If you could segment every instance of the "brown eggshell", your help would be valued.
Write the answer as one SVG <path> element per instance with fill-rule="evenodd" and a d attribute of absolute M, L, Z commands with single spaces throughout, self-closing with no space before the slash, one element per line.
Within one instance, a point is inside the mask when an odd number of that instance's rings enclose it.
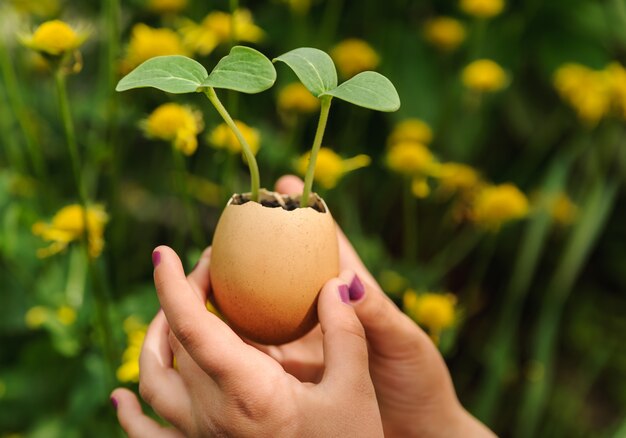
<path fill-rule="evenodd" d="M 233 329 L 242 336 L 254 341 L 266 344 L 280 344 L 292 341 L 304 335 L 317 324 L 316 302 L 318 293 L 326 281 L 338 275 L 339 269 L 338 243 L 334 221 L 323 200 L 315 195 L 317 203 L 324 212 L 320 212 L 312 208 L 299 208 L 289 211 L 281 207 L 267 207 L 255 202 L 249 202 L 239 205 L 235 204 L 236 194 L 227 205 L 220 218 L 214 235 L 210 273 L 212 289 L 216 305 Z M 277 200 L 282 203 L 288 197 L 262 190 L 261 199 Z"/>

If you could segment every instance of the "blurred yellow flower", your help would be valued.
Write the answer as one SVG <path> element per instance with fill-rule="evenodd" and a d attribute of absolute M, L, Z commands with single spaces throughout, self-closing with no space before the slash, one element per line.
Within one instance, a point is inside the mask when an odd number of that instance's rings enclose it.
<path fill-rule="evenodd" d="M 582 65 L 573 63 L 567 63 L 558 68 L 554 75 L 554 85 L 561 98 L 574 108 L 577 113 L 579 118 L 590 126 L 595 126 L 603 117 L 609 113 L 611 106 L 611 85 L 609 75 L 602 71 L 596 71 Z"/>
<path fill-rule="evenodd" d="M 123 72 L 128 72 L 147 60 L 157 56 L 176 55 L 180 55 L 189 56 L 190 54 L 184 46 L 180 37 L 177 33 L 170 29 L 162 28 L 159 29 L 150 27 L 142 23 L 134 25 L 131 32 L 130 41 L 126 50 L 126 54 L 124 58 L 121 62 L 121 68 Z"/>
<path fill-rule="evenodd" d="M 441 164 L 436 177 L 438 181 L 438 192 L 445 197 L 458 193 L 466 193 L 478 187 L 481 183 L 481 179 L 479 173 L 472 167 L 461 163 L 449 162 Z"/>
<path fill-rule="evenodd" d="M 33 225 L 32 230 L 33 234 L 41 237 L 46 241 L 51 241 L 52 243 L 49 247 L 40 249 L 36 252 L 38 257 L 47 257 L 58 253 L 65 249 L 71 242 L 80 240 L 85 231 L 84 211 L 81 205 L 73 204 L 62 208 L 54 215 L 50 224 L 42 222 L 38 222 Z M 87 207 L 88 248 L 90 256 L 94 258 L 100 255 L 104 246 L 104 229 L 109 217 L 101 205 Z"/>
<path fill-rule="evenodd" d="M 487 59 L 482 59 L 474 61 L 465 67 L 462 73 L 462 83 L 468 88 L 475 91 L 484 92 L 495 92 L 505 87 L 507 83 L 507 76 L 505 72 L 498 64 L 491 60 Z"/>
<path fill-rule="evenodd" d="M 424 28 L 424 34 L 427 41 L 439 49 L 445 51 L 451 51 L 457 48 L 465 39 L 465 28 L 460 21 L 450 17 L 444 16 L 440 16 L 427 21 Z"/>
<path fill-rule="evenodd" d="M 155 13 L 164 15 L 171 14 L 175 14 L 181 11 L 187 7 L 188 1 L 186 0 L 148 0 L 147 6 L 149 10 Z"/>
<path fill-rule="evenodd" d="M 485 19 L 493 17 L 501 13 L 504 7 L 504 0 L 460 0 L 460 8 L 469 15 Z"/>
<path fill-rule="evenodd" d="M 388 150 L 386 157 L 387 166 L 393 171 L 400 174 L 408 176 L 425 175 L 431 175 L 436 173 L 439 165 L 430 150 L 424 145 L 417 142 L 404 141 L 393 144 Z"/>
<path fill-rule="evenodd" d="M 194 52 L 204 56 L 209 54 L 220 44 L 230 42 L 233 37 L 238 41 L 242 41 L 256 43 L 263 39 L 265 35 L 264 31 L 259 27 L 255 25 L 250 11 L 246 9 L 237 9 L 234 14 L 231 21 L 231 14 L 225 12 L 217 11 L 211 12 L 203 19 L 202 23 L 198 24 L 190 20 L 186 20 L 180 28 L 185 46 Z M 233 36 L 232 27 L 233 20 L 235 27 L 235 31 Z"/>
<path fill-rule="evenodd" d="M 278 100 L 277 104 L 280 111 L 287 112 L 303 113 L 305 114 L 315 112 L 320 108 L 320 101 L 314 96 L 308 90 L 301 82 L 294 82 L 282 88 L 278 95 Z"/>
<path fill-rule="evenodd" d="M 355 38 L 350 38 L 342 41 L 336 45 L 330 50 L 330 54 L 335 63 L 340 75 L 346 78 L 349 78 L 361 72 L 369 70 L 373 70 L 378 66 L 380 59 L 377 53 L 366 41 Z"/>
<path fill-rule="evenodd" d="M 21 37 L 21 40 L 24 45 L 39 52 L 54 56 L 58 56 L 75 51 L 87 38 L 87 33 L 79 33 L 66 23 L 60 20 L 52 20 L 43 23 L 30 35 Z"/>
<path fill-rule="evenodd" d="M 31 329 L 36 329 L 42 326 L 45 322 L 49 320 L 50 312 L 46 307 L 40 306 L 35 306 L 30 308 L 25 315 L 25 322 L 27 327 Z"/>
<path fill-rule="evenodd" d="M 343 159 L 330 148 L 322 147 L 318 153 L 315 167 L 314 180 L 320 184 L 324 189 L 330 189 L 335 187 L 339 181 L 345 174 L 354 170 L 368 166 L 372 162 L 369 156 L 362 154 L 356 156 L 348 159 Z M 296 165 L 296 169 L 301 175 L 305 175 L 308 167 L 311 152 L 307 152 L 298 159 Z"/>
<path fill-rule="evenodd" d="M 70 325 L 74 323 L 77 317 L 75 309 L 67 305 L 63 305 L 57 309 L 56 314 L 57 318 L 61 324 L 66 325 Z"/>
<path fill-rule="evenodd" d="M 562 226 L 568 226 L 574 222 L 578 213 L 578 208 L 566 193 L 561 192 L 556 195 L 552 201 L 550 207 L 550 212 L 551 216 L 556 223 Z"/>
<path fill-rule="evenodd" d="M 438 343 L 439 337 L 442 331 L 454 325 L 456 318 L 456 297 L 451 294 L 428 293 L 418 294 L 413 290 L 409 289 L 404 293 L 403 300 L 403 311 L 420 325 L 428 330 L 431 337 L 435 343 Z"/>
<path fill-rule="evenodd" d="M 508 183 L 498 185 L 488 185 L 480 189 L 473 200 L 470 215 L 471 219 L 477 224 L 491 230 L 496 231 L 505 223 L 509 221 L 523 218 L 529 213 L 529 203 L 527 198 L 515 185 Z"/>
<path fill-rule="evenodd" d="M 408 118 L 396 124 L 389 136 L 387 142 L 388 146 L 401 142 L 412 142 L 421 143 L 427 145 L 432 141 L 433 137 L 432 130 L 429 125 L 420 119 L 416 118 Z"/>
<path fill-rule="evenodd" d="M 621 64 L 614 62 L 607 66 L 606 70 L 609 78 L 610 88 L 614 107 L 619 116 L 626 120 L 626 70 Z"/>
<path fill-rule="evenodd" d="M 136 317 L 130 316 L 124 322 L 123 326 L 127 336 L 127 347 L 122 356 L 122 364 L 117 368 L 116 375 L 117 379 L 121 382 L 138 382 L 139 378 L 139 359 L 143 343 L 147 330 L 147 326 L 139 321 Z"/>
<path fill-rule="evenodd" d="M 203 124 L 200 112 L 194 110 L 188 107 L 174 103 L 165 103 L 156 108 L 141 125 L 145 133 L 148 137 L 168 141 L 177 149 L 187 156 L 191 155 L 196 151 L 198 143 L 197 136 L 203 129 Z"/>
<path fill-rule="evenodd" d="M 229 126 L 225 123 L 222 123 L 211 131 L 208 138 L 211 145 L 217 149 L 225 149 L 229 152 L 235 154 L 241 153 L 242 149 L 240 144 L 237 138 Z M 235 119 L 235 123 L 252 151 L 252 153 L 256 155 L 260 147 L 260 135 L 257 129 L 252 128 L 243 122 Z"/>

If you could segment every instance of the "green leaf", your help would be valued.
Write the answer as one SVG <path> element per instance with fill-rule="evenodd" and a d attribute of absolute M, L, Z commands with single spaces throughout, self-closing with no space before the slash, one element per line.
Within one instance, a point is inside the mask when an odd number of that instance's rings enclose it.
<path fill-rule="evenodd" d="M 304 86 L 316 97 L 337 87 L 337 73 L 333 62 L 329 55 L 319 49 L 311 48 L 298 48 L 284 54 L 274 59 L 273 62 L 281 61 L 287 64 L 295 73 Z"/>
<path fill-rule="evenodd" d="M 276 72 L 272 62 L 261 53 L 251 48 L 242 46 L 236 46 L 231 49 L 229 54 L 221 59 L 208 77 L 203 81 L 202 86 L 205 87 L 228 89 L 246 93 L 257 93 L 265 90 L 271 87 L 274 83 L 276 79 Z"/>
<path fill-rule="evenodd" d="M 396 90 L 392 83 L 384 76 L 378 73 L 370 71 L 366 71 L 361 73 L 346 81 L 336 88 L 321 94 L 335 97 L 365 108 L 387 112 L 392 112 L 400 109 L 400 99 Z"/>
<path fill-rule="evenodd" d="M 115 91 L 125 91 L 130 89 L 146 87 L 153 87 L 166 92 L 178 94 L 196 92 L 203 82 L 208 76 L 206 69 L 200 64 L 194 60 L 181 55 L 174 55 L 172 56 L 162 56 L 151 58 L 140 65 L 119 81 Z"/>

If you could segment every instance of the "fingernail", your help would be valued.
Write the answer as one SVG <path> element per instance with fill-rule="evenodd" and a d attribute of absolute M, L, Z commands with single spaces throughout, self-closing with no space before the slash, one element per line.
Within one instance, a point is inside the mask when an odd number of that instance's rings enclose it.
<path fill-rule="evenodd" d="M 357 301 L 364 297 L 365 291 L 365 287 L 359 278 L 356 273 L 350 285 L 349 290 L 349 297 L 351 301 Z"/>
<path fill-rule="evenodd" d="M 161 260 L 161 255 L 159 251 L 153 251 L 152 255 L 152 259 L 153 265 L 155 268 L 157 267 Z"/>
<path fill-rule="evenodd" d="M 348 285 L 343 284 L 338 287 L 339 295 L 341 299 L 343 302 L 348 304 L 350 301 Z"/>
<path fill-rule="evenodd" d="M 112 405 L 115 410 L 117 410 L 118 404 L 118 402 L 116 398 L 112 397 L 110 399 Z"/>

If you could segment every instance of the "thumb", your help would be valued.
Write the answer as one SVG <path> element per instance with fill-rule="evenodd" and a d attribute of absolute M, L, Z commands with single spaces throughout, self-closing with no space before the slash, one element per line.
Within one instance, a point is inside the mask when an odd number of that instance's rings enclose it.
<path fill-rule="evenodd" d="M 323 348 L 325 367 L 322 382 L 327 382 L 334 387 L 348 388 L 354 385 L 362 385 L 364 381 L 369 381 L 368 360 L 368 353 L 364 330 L 349 302 L 349 296 L 348 285 L 336 278 L 328 281 L 322 289 L 318 299 L 318 315 L 323 336 Z"/>
<path fill-rule="evenodd" d="M 362 273 L 349 270 L 344 270 L 340 275 L 341 280 L 349 285 L 349 295 L 356 314 L 364 329 L 371 349 L 376 354 L 391 358 L 401 359 L 405 356 L 415 354 L 415 350 L 435 352 L 436 349 L 427 334 L 396 306 L 394 302 L 385 294 L 377 283 L 369 276 L 363 278 Z"/>

